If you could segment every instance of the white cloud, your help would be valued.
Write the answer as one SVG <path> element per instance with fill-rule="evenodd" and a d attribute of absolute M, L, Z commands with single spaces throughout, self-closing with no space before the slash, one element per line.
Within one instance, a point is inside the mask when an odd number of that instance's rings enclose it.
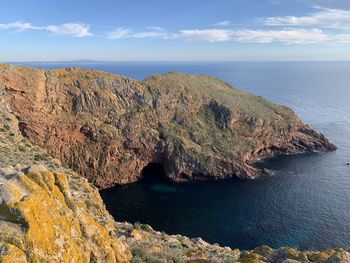
<path fill-rule="evenodd" d="M 315 28 L 286 28 L 278 30 L 267 30 L 261 29 L 257 30 L 253 29 L 230 30 L 220 29 L 193 29 L 181 30 L 174 33 L 170 33 L 162 29 L 151 31 L 132 32 L 130 29 L 124 28 L 117 28 L 117 29 L 108 33 L 108 38 L 111 39 L 134 38 L 144 38 L 168 40 L 172 39 L 192 41 L 221 42 L 227 41 L 251 43 L 262 43 L 260 44 L 277 42 L 285 44 L 299 44 L 322 43 L 350 43 L 350 34 L 337 34 L 326 32 L 321 29 Z"/>
<path fill-rule="evenodd" d="M 228 20 L 223 20 L 225 21 L 221 21 L 212 25 L 216 26 L 227 26 L 231 25 L 231 22 Z"/>
<path fill-rule="evenodd" d="M 189 29 L 187 30 L 180 30 L 179 33 L 174 34 L 173 38 L 180 38 L 188 40 L 197 40 L 213 42 L 230 41 L 233 33 L 233 31 L 231 30 L 219 29 L 202 29 L 204 30 L 196 29 Z"/>
<path fill-rule="evenodd" d="M 25 31 L 28 30 L 38 30 L 47 31 L 55 35 L 64 35 L 74 37 L 79 37 L 77 38 L 83 37 L 92 36 L 92 33 L 90 33 L 88 25 L 77 23 L 69 23 L 58 25 L 39 26 L 35 26 L 30 23 L 20 21 L 16 21 L 16 22 L 4 24 L 0 24 L 0 29 L 13 30 Z"/>
<path fill-rule="evenodd" d="M 307 44 L 316 43 L 339 44 L 346 44 L 350 43 L 350 33 L 342 34 L 337 34 L 326 32 L 320 29 L 298 29 L 288 28 L 290 29 L 274 30 L 239 30 L 234 32 L 234 40 L 242 42 L 251 43 L 267 43 L 278 42 L 286 44 Z"/>
<path fill-rule="evenodd" d="M 214 42 L 219 42 L 228 41 L 258 43 L 269 43 L 276 42 L 286 44 L 330 43 L 350 43 L 350 33 L 348 33 L 350 29 L 350 10 L 336 9 L 320 7 L 314 7 L 314 12 L 304 16 L 279 16 L 260 18 L 261 25 L 253 29 L 242 29 L 234 30 L 229 28 L 225 29 L 219 27 L 233 25 L 229 20 L 224 20 L 214 24 L 218 28 L 204 29 L 191 28 L 170 32 L 158 26 L 147 27 L 147 30 L 134 32 L 126 28 L 118 28 L 114 31 L 108 33 L 108 38 L 112 39 L 131 38 L 175 39 Z"/>
<path fill-rule="evenodd" d="M 157 38 L 164 39 L 169 38 L 168 33 L 163 29 L 159 27 L 148 27 L 149 31 L 134 32 L 130 29 L 126 28 L 117 28 L 116 30 L 108 32 L 107 35 L 109 39 L 113 39 L 134 38 Z"/>
<path fill-rule="evenodd" d="M 350 1 L 348 0 L 305 0 L 301 1 L 307 3 L 305 4 L 320 6 L 337 9 L 350 9 Z"/>
<path fill-rule="evenodd" d="M 148 27 L 148 29 L 154 29 L 150 31 L 133 32 L 129 29 L 125 28 L 118 28 L 115 30 L 107 33 L 109 39 L 135 38 L 145 38 L 168 39 L 177 39 L 194 40 L 214 42 L 227 41 L 231 39 L 232 32 L 231 30 L 217 29 L 202 29 L 204 30 L 196 29 L 181 30 L 174 33 L 170 33 L 159 27 Z"/>
<path fill-rule="evenodd" d="M 319 29 L 284 29 L 282 30 L 241 30 L 235 31 L 235 39 L 240 42 L 261 43 L 266 43 L 279 42 L 287 44 L 296 44 L 317 43 L 330 41 L 333 38 Z"/>
<path fill-rule="evenodd" d="M 169 34 L 161 27 L 157 26 L 151 26 L 146 28 L 150 30 L 148 31 L 140 32 L 130 35 L 130 37 L 139 38 L 155 38 L 166 39 L 170 38 Z"/>
<path fill-rule="evenodd" d="M 33 26 L 31 23 L 28 23 L 20 21 L 16 21 L 16 22 L 4 24 L 0 24 L 0 29 L 12 29 L 22 31 L 30 29 L 36 29 L 40 30 L 42 28 L 40 27 Z"/>
<path fill-rule="evenodd" d="M 89 26 L 87 25 L 82 24 L 78 23 L 65 23 L 67 24 L 57 25 L 50 25 L 45 27 L 44 29 L 56 35 L 69 36 L 76 37 L 78 38 L 90 36 L 92 35 L 89 30 Z"/>
<path fill-rule="evenodd" d="M 340 29 L 350 29 L 350 10 L 335 9 L 323 8 L 318 8 L 317 7 L 318 11 L 309 15 L 305 16 L 284 16 L 268 17 L 263 20 L 264 24 L 270 26 L 299 26 L 308 27 L 306 26 L 319 27 L 331 28 Z"/>
<path fill-rule="evenodd" d="M 127 28 L 124 28 L 120 27 L 115 30 L 111 31 L 107 33 L 109 39 L 119 39 L 123 38 L 128 37 L 131 32 L 131 30 Z"/>
<path fill-rule="evenodd" d="M 128 37 L 139 38 L 158 38 L 165 39 L 169 38 L 168 33 L 160 31 L 147 31 L 143 32 L 139 32 L 131 35 Z"/>

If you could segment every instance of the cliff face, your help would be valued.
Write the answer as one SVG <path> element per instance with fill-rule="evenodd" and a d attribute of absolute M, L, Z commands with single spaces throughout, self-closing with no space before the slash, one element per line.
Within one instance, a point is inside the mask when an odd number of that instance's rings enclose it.
<path fill-rule="evenodd" d="M 175 181 L 210 178 L 221 178 L 237 176 L 241 178 L 253 178 L 267 171 L 253 168 L 250 163 L 260 158 L 278 154 L 334 150 L 335 146 L 324 137 L 302 122 L 289 108 L 273 104 L 262 98 L 234 88 L 215 78 L 174 73 L 151 77 L 142 82 L 103 72 L 77 69 L 44 70 L 0 65 L 0 89 L 4 89 L 4 95 L 19 122 L 21 132 L 71 168 L 88 179 L 100 188 L 137 181 L 142 177 L 142 169 L 150 163 L 160 163 L 164 165 L 167 177 Z"/>

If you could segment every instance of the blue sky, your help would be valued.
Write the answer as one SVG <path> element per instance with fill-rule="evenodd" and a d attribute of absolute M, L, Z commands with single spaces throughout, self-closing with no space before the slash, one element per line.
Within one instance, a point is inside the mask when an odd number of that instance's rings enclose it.
<path fill-rule="evenodd" d="M 350 60 L 350 0 L 192 0 L 162 1 L 158 0 L 138 1 L 133 0 L 123 1 L 102 0 L 98 1 L 66 0 L 55 1 L 33 0 L 2 0 L 0 12 L 0 61 L 52 61 L 86 59 L 118 61 L 151 61 L 266 60 Z"/>

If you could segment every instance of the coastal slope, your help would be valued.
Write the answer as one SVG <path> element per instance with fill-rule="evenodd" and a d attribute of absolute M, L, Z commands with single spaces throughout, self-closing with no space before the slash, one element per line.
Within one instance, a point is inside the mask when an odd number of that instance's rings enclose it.
<path fill-rule="evenodd" d="M 253 162 L 262 158 L 283 154 L 309 152 L 323 152 L 337 149 L 325 137 L 302 122 L 289 108 L 271 103 L 263 98 L 235 88 L 218 79 L 208 76 L 173 73 L 150 77 L 143 81 L 139 81 L 104 72 L 72 68 L 53 70 L 34 69 L 9 65 L 0 65 L 0 87 L 9 106 L 18 120 L 21 133 L 78 173 L 100 188 L 137 181 L 142 178 L 144 168 L 153 163 L 158 163 L 164 167 L 166 177 L 174 181 L 198 179 L 218 179 L 231 177 L 254 178 L 259 175 L 269 173 L 264 169 L 258 169 L 252 166 Z"/>

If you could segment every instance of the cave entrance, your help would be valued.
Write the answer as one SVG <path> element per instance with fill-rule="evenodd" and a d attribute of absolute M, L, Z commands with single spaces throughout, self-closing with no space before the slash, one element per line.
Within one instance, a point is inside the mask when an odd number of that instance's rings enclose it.
<path fill-rule="evenodd" d="M 141 176 L 143 181 L 150 182 L 163 181 L 167 181 L 167 179 L 165 169 L 163 163 L 150 163 L 146 165 L 141 172 Z"/>

